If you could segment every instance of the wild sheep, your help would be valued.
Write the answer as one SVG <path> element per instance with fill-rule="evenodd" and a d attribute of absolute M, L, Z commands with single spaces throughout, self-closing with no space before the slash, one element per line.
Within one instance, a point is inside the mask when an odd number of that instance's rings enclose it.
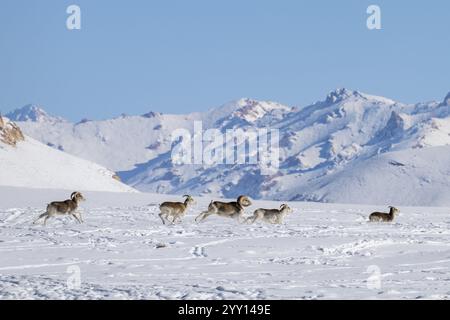
<path fill-rule="evenodd" d="M 287 204 L 282 204 L 279 209 L 262 209 L 262 208 L 255 210 L 253 216 L 248 217 L 245 221 L 249 223 L 253 223 L 258 220 L 262 220 L 262 221 L 274 224 L 282 224 L 284 220 L 285 216 L 286 216 L 293 211 Z"/>
<path fill-rule="evenodd" d="M 369 218 L 370 222 L 392 222 L 394 219 L 395 215 L 399 213 L 401 211 L 400 210 L 394 207 L 390 206 L 390 211 L 389 213 L 377 212 L 372 213 Z"/>
<path fill-rule="evenodd" d="M 216 214 L 222 217 L 236 218 L 240 221 L 242 216 L 244 213 L 244 208 L 253 205 L 249 197 L 241 195 L 238 198 L 236 202 L 231 202 L 227 203 L 218 201 L 212 201 L 209 205 L 208 210 L 203 212 L 196 217 L 195 221 L 200 222 L 202 221 L 212 214 Z"/>
<path fill-rule="evenodd" d="M 80 192 L 73 192 L 70 197 L 71 199 L 59 202 L 52 202 L 47 205 L 47 209 L 45 213 L 42 214 L 32 223 L 35 224 L 41 219 L 45 217 L 43 225 L 46 225 L 47 220 L 51 217 L 59 215 L 67 215 L 72 216 L 81 224 L 83 221 L 81 214 L 82 213 L 78 213 L 79 217 L 76 215 L 76 211 L 81 201 L 85 201 L 85 199 Z"/>
<path fill-rule="evenodd" d="M 160 205 L 160 209 L 161 213 L 159 215 L 164 225 L 166 223 L 165 219 L 173 224 L 178 221 L 181 221 L 181 219 L 185 214 L 189 206 L 195 204 L 194 199 L 188 195 L 184 195 L 185 199 L 184 203 L 180 202 L 165 202 Z M 172 222 L 167 218 L 172 217 Z"/>

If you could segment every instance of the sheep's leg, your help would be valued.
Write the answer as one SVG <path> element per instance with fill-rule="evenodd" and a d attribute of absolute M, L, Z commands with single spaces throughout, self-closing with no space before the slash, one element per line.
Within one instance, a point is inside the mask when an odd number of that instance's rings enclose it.
<path fill-rule="evenodd" d="M 50 215 L 46 215 L 44 220 L 43 225 L 46 226 L 47 221 L 50 217 Z"/>
<path fill-rule="evenodd" d="M 250 222 L 250 224 L 254 224 L 258 218 L 258 217 L 259 216 L 255 215 L 253 216 L 252 216 L 248 218 L 247 217 L 247 222 Z"/>
<path fill-rule="evenodd" d="M 172 225 L 174 225 L 175 217 L 172 215 L 166 214 L 166 218 L 168 222 Z"/>
<path fill-rule="evenodd" d="M 209 212 L 207 211 L 205 211 L 201 213 L 195 218 L 196 223 L 197 222 L 198 223 L 204 220 L 207 216 Z"/>
<path fill-rule="evenodd" d="M 78 212 L 78 213 L 81 223 L 84 223 L 84 219 L 83 221 L 81 212 Z"/>
<path fill-rule="evenodd" d="M 207 212 L 202 212 L 195 218 L 195 222 L 198 222 L 198 218 L 199 219 L 204 216 L 204 214 Z"/>
<path fill-rule="evenodd" d="M 197 222 L 201 222 L 207 218 L 209 216 L 215 213 L 213 212 L 205 211 L 200 214 L 200 215 L 196 217 L 195 221 Z M 200 220 L 200 221 L 197 220 L 201 219 Z"/>
<path fill-rule="evenodd" d="M 161 212 L 159 215 L 159 216 L 161 219 L 163 224 L 165 225 L 166 223 L 164 219 L 164 215 L 165 215 L 167 219 L 167 214 Z"/>
<path fill-rule="evenodd" d="M 33 224 L 35 224 L 41 219 L 47 216 L 49 214 L 46 212 L 42 214 L 38 217 L 38 218 L 33 221 Z"/>
<path fill-rule="evenodd" d="M 181 217 L 180 216 L 176 216 L 174 219 L 174 223 L 182 222 L 181 221 Z"/>
<path fill-rule="evenodd" d="M 76 219 L 79 223 L 81 221 L 83 224 L 84 222 L 83 220 L 80 212 L 77 212 L 69 214 L 70 217 L 75 218 L 75 221 Z M 77 218 L 76 213 L 78 216 L 78 218 Z M 79 218 L 79 221 L 78 219 Z"/>
<path fill-rule="evenodd" d="M 81 221 L 75 213 L 76 212 L 72 212 L 71 214 L 79 223 L 79 224 L 83 223 Z"/>

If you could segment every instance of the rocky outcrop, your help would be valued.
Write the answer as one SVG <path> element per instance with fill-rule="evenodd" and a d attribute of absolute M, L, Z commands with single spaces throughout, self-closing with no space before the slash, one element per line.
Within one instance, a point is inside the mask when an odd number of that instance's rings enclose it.
<path fill-rule="evenodd" d="M 13 146 L 16 146 L 18 142 L 25 140 L 24 136 L 22 132 L 18 126 L 14 123 L 4 118 L 0 115 L 0 142 Z"/>
<path fill-rule="evenodd" d="M 120 177 L 120 176 L 115 173 L 116 174 L 113 174 L 112 178 L 120 182 L 122 182 L 121 178 Z"/>

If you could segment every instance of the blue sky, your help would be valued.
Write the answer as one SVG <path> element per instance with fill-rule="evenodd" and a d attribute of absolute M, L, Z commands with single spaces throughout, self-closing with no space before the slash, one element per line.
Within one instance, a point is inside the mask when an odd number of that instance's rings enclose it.
<path fill-rule="evenodd" d="M 336 87 L 346 87 L 407 102 L 441 100 L 450 89 L 450 3 L 446 1 L 386 1 L 344 0 L 340 1 L 260 0 L 194 0 L 188 1 L 162 0 L 158 1 L 146 0 L 113 1 L 99 0 L 0 0 L 0 110 L 5 112 L 29 103 L 41 104 L 48 111 L 75 121 L 81 118 L 102 119 L 122 114 L 141 114 L 150 110 L 168 113 L 181 113 L 204 110 L 241 97 L 272 100 L 291 105 L 304 105 L 322 98 Z M 66 8 L 71 4 L 80 5 L 82 12 L 82 30 L 69 32 L 66 27 Z M 371 31 L 366 28 L 366 10 L 369 4 L 378 4 L 382 11 L 382 30 Z"/>

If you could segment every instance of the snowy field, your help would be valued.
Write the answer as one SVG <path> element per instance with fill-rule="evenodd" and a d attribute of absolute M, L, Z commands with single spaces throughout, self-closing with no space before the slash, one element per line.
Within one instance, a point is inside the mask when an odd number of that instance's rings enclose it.
<path fill-rule="evenodd" d="M 386 208 L 355 205 L 341 205 L 306 203 L 290 203 L 294 211 L 286 220 L 284 225 L 247 225 L 213 216 L 200 224 L 193 223 L 195 217 L 212 199 L 197 199 L 197 205 L 191 209 L 180 225 L 163 226 L 158 216 L 157 202 L 175 197 L 145 194 L 84 193 L 88 201 L 81 205 L 85 224 L 80 225 L 68 217 L 50 219 L 47 227 L 31 225 L 32 220 L 42 212 L 49 201 L 67 199 L 67 192 L 0 187 L 0 299 L 268 299 L 448 299 L 450 295 L 450 208 L 413 208 L 401 207 L 401 214 L 393 224 L 368 224 L 367 217 L 370 212 Z M 279 207 L 280 203 L 256 202 L 247 211 L 248 215 L 259 206 Z M 79 287 L 72 281 L 79 271 L 81 283 Z"/>

